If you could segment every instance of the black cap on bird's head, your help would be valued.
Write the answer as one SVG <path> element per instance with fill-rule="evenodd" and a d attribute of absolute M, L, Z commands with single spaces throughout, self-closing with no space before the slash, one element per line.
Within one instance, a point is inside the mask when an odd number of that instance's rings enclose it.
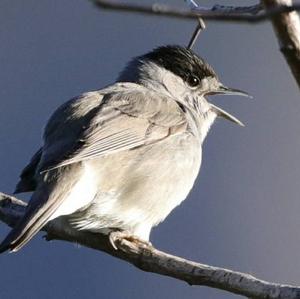
<path fill-rule="evenodd" d="M 204 61 L 204 60 L 189 49 L 179 46 L 162 46 L 143 56 L 144 59 L 148 59 L 153 62 L 162 67 L 172 72 L 183 79 L 184 81 L 188 81 L 191 76 L 197 77 L 200 81 L 201 80 L 207 77 L 213 77 L 217 78 L 217 75 L 210 65 Z"/>

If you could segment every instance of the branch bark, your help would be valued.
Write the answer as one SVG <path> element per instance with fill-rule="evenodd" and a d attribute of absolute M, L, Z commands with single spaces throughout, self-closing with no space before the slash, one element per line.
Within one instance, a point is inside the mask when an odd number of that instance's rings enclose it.
<path fill-rule="evenodd" d="M 117 243 L 118 250 L 113 249 L 106 235 L 86 232 L 76 233 L 76 238 L 73 230 L 66 231 L 62 230 L 63 219 L 59 219 L 43 228 L 46 233 L 46 240 L 62 240 L 77 243 L 90 248 L 108 253 L 113 256 L 126 261 L 144 271 L 151 272 L 175 278 L 186 282 L 192 285 L 202 285 L 220 289 L 233 293 L 256 299 L 293 299 L 300 298 L 300 287 L 296 287 L 292 286 L 268 282 L 258 279 L 251 275 L 226 269 L 211 266 L 190 261 L 158 250 L 153 247 L 124 240 Z M 13 227 L 18 220 L 22 217 L 26 208 L 26 203 L 11 196 L 0 192 L 0 220 Z"/>
<path fill-rule="evenodd" d="M 275 16 L 294 11 L 300 11 L 300 4 L 295 4 L 291 6 L 287 5 L 283 5 L 275 6 L 267 10 L 261 9 L 261 5 L 256 5 L 245 7 L 237 7 L 217 5 L 211 8 L 200 7 L 192 10 L 182 9 L 160 4 L 154 4 L 150 6 L 147 5 L 124 3 L 120 1 L 100 0 L 91 0 L 98 8 L 120 11 L 145 14 L 150 15 L 157 15 L 176 18 L 187 19 L 196 19 L 201 18 L 205 20 L 209 20 L 227 22 L 241 22 L 256 23 L 265 21 Z"/>
<path fill-rule="evenodd" d="M 300 22 L 299 15 L 295 12 L 291 12 L 274 16 L 271 18 L 275 33 L 276 33 L 280 49 L 284 56 L 293 74 L 295 79 L 300 87 Z M 280 7 L 282 5 L 289 6 L 293 5 L 292 0 L 261 0 L 267 10 L 271 10 L 275 8 Z"/>

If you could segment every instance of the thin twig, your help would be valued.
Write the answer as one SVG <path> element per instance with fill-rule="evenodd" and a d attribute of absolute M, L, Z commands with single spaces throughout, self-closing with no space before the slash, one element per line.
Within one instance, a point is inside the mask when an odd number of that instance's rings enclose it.
<path fill-rule="evenodd" d="M 198 38 L 198 37 L 203 30 L 205 30 L 206 26 L 204 21 L 203 19 L 199 17 L 198 20 L 197 26 L 196 27 L 189 42 L 187 47 L 188 49 L 192 49 L 195 43 Z M 195 1 L 191 0 L 186 0 L 187 3 L 191 10 L 196 9 L 198 9 L 199 8 L 197 3 Z"/>
<path fill-rule="evenodd" d="M 300 4 L 295 4 L 291 6 L 281 5 L 265 10 L 258 9 L 258 5 L 247 7 L 243 7 L 231 9 L 231 7 L 225 6 L 216 6 L 210 9 L 205 9 L 201 8 L 193 11 L 185 9 L 181 9 L 159 4 L 154 4 L 150 6 L 139 4 L 131 4 L 114 1 L 104 0 L 91 0 L 97 7 L 105 9 L 115 10 L 146 14 L 185 19 L 197 19 L 200 17 L 206 20 L 210 20 L 226 22 L 235 22 L 256 23 L 264 21 L 276 16 L 294 11 L 300 11 Z"/>
<path fill-rule="evenodd" d="M 192 285 L 202 285 L 220 289 L 254 299 L 300 299 L 300 287 L 296 287 L 292 286 L 268 282 L 258 279 L 251 275 L 230 270 L 198 263 L 181 258 L 158 250 L 151 246 L 146 246 L 143 244 L 134 243 L 124 240 L 117 243 L 118 250 L 113 249 L 106 235 L 97 234 L 81 231 L 76 233 L 70 229 L 64 231 L 63 217 L 49 224 L 43 229 L 47 234 L 46 240 L 62 240 L 77 243 L 98 250 L 103 251 L 113 256 L 126 261 L 132 264 L 143 271 L 151 272 L 167 276 L 184 281 Z M 25 203 L 9 195 L 0 193 L 0 220 L 12 226 L 22 217 L 26 208 Z"/>
<path fill-rule="evenodd" d="M 199 17 L 199 21 L 192 35 L 187 47 L 188 49 L 192 49 L 199 35 L 203 29 L 203 27 L 201 23 L 202 18 L 201 20 Z"/>

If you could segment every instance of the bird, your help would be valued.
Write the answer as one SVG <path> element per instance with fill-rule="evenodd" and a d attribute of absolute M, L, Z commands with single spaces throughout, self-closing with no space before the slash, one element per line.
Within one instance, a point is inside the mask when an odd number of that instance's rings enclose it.
<path fill-rule="evenodd" d="M 44 130 L 42 145 L 22 172 L 14 193 L 31 192 L 32 194 L 24 215 L 0 244 L 0 252 L 8 251 L 15 252 L 21 248 L 48 223 L 64 219 L 64 230 L 72 229 L 76 232 L 93 232 L 107 235 L 112 246 L 117 250 L 117 240 L 125 239 L 151 244 L 149 240 L 151 229 L 163 221 L 188 195 L 193 186 L 200 169 L 202 157 L 202 145 L 211 126 L 218 117 L 224 118 L 242 126 L 243 122 L 210 102 L 206 97 L 212 95 L 229 95 L 249 96 L 246 92 L 224 86 L 214 70 L 205 60 L 190 49 L 176 45 L 164 45 L 132 59 L 121 72 L 114 83 L 99 90 L 87 92 L 64 103 L 52 114 Z"/>

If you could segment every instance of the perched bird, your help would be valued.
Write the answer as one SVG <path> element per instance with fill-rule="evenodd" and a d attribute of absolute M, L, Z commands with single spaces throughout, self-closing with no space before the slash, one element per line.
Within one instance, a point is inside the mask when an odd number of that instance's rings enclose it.
<path fill-rule="evenodd" d="M 165 219 L 171 211 L 185 199 L 192 187 L 200 169 L 201 161 L 202 143 L 216 117 L 223 117 L 242 126 L 241 121 L 207 101 L 205 95 L 226 94 L 248 95 L 240 90 L 228 88 L 222 85 L 213 69 L 200 57 L 190 50 L 179 46 L 162 46 L 142 56 L 134 58 L 121 73 L 115 83 L 103 89 L 86 93 L 65 103 L 54 112 L 45 128 L 42 146 L 33 157 L 21 174 L 16 192 L 33 192 L 25 214 L 0 245 L 0 253 L 7 250 L 16 251 L 23 247 L 48 221 L 57 221 L 57 217 L 64 217 L 67 231 L 68 226 L 77 231 L 88 231 L 108 234 L 112 245 L 116 247 L 115 240 L 123 238 L 148 242 L 151 229 Z"/>

